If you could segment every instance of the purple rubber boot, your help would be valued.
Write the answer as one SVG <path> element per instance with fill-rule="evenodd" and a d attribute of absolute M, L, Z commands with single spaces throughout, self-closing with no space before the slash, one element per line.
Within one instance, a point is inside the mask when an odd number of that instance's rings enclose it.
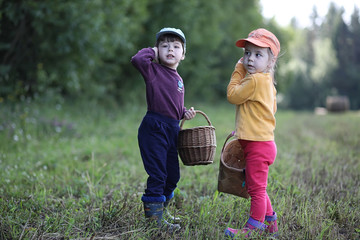
<path fill-rule="evenodd" d="M 266 225 L 250 217 L 246 224 L 245 224 L 244 228 L 240 229 L 227 228 L 225 231 L 225 236 L 227 236 L 233 238 L 237 235 L 240 235 L 245 238 L 249 238 L 253 235 L 261 235 L 266 228 Z"/>
<path fill-rule="evenodd" d="M 274 236 L 272 237 L 277 237 L 278 235 L 277 217 L 276 212 L 275 211 L 274 213 L 273 211 L 273 215 L 270 216 L 268 215 L 265 216 L 265 222 L 267 226 L 266 230 L 265 231 L 270 234 Z"/>

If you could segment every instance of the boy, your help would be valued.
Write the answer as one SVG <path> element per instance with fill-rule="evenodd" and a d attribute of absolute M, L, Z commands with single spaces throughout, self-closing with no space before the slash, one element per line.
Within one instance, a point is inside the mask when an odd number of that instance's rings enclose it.
<path fill-rule="evenodd" d="M 185 58 L 186 46 L 186 37 L 180 29 L 172 28 L 163 28 L 156 35 L 156 43 L 155 47 L 141 49 L 136 55 L 132 57 L 131 61 L 134 66 L 142 75 L 145 81 L 146 87 L 147 112 L 143 119 L 138 131 L 138 140 L 140 151 L 145 169 L 148 175 L 146 190 L 141 199 L 144 205 L 145 217 L 148 219 L 155 219 L 158 226 L 165 226 L 171 231 L 179 229 L 181 225 L 169 223 L 163 219 L 164 208 L 167 207 L 174 194 L 173 193 L 180 178 L 180 172 L 177 148 L 178 134 L 180 129 L 179 125 L 179 121 L 184 118 L 187 120 L 192 119 L 196 114 L 194 109 L 187 110 L 184 106 L 184 86 L 183 81 L 177 71 L 178 64 Z"/>

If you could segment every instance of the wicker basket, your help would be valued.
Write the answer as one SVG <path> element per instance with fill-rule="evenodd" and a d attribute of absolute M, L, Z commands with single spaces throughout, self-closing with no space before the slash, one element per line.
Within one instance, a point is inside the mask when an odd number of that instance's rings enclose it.
<path fill-rule="evenodd" d="M 202 126 L 191 128 L 186 129 L 182 129 L 185 119 L 181 120 L 178 142 L 178 149 L 179 155 L 184 165 L 190 166 L 199 165 L 205 165 L 213 163 L 214 158 L 215 156 L 216 146 L 215 127 L 212 126 L 210 121 L 206 114 L 202 111 L 196 110 L 196 113 L 202 114 L 206 119 L 209 125 L 210 126 Z"/>
<path fill-rule="evenodd" d="M 243 150 L 238 140 L 234 139 L 227 143 L 230 138 L 234 136 L 234 132 L 232 132 L 225 141 L 221 154 L 220 159 L 220 163 L 218 179 L 218 191 L 238 196 L 245 198 L 250 198 L 245 184 L 245 168 L 246 162 L 244 156 Z"/>

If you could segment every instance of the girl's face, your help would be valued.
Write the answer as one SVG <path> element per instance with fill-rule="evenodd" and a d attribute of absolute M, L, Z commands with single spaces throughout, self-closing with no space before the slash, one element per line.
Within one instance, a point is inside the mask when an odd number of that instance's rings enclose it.
<path fill-rule="evenodd" d="M 245 45 L 245 50 L 243 60 L 243 64 L 248 73 L 252 74 L 257 73 L 265 73 L 270 72 L 270 68 L 271 69 L 274 62 L 274 59 L 268 48 L 260 47 L 248 42 Z"/>
<path fill-rule="evenodd" d="M 182 42 L 176 40 L 174 41 L 162 41 L 160 42 L 158 47 L 160 63 L 163 65 L 176 70 L 181 60 L 183 60 L 185 57 L 182 45 Z"/>

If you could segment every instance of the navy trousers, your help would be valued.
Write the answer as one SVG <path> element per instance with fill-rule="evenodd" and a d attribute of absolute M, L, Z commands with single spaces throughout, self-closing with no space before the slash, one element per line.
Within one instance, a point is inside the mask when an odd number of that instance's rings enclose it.
<path fill-rule="evenodd" d="M 163 202 L 171 196 L 180 178 L 179 162 L 177 149 L 178 135 L 180 129 L 179 125 L 179 121 L 153 112 L 147 112 L 143 119 L 138 131 L 138 142 L 145 170 L 148 175 L 146 191 L 142 198 L 143 202 Z"/>

